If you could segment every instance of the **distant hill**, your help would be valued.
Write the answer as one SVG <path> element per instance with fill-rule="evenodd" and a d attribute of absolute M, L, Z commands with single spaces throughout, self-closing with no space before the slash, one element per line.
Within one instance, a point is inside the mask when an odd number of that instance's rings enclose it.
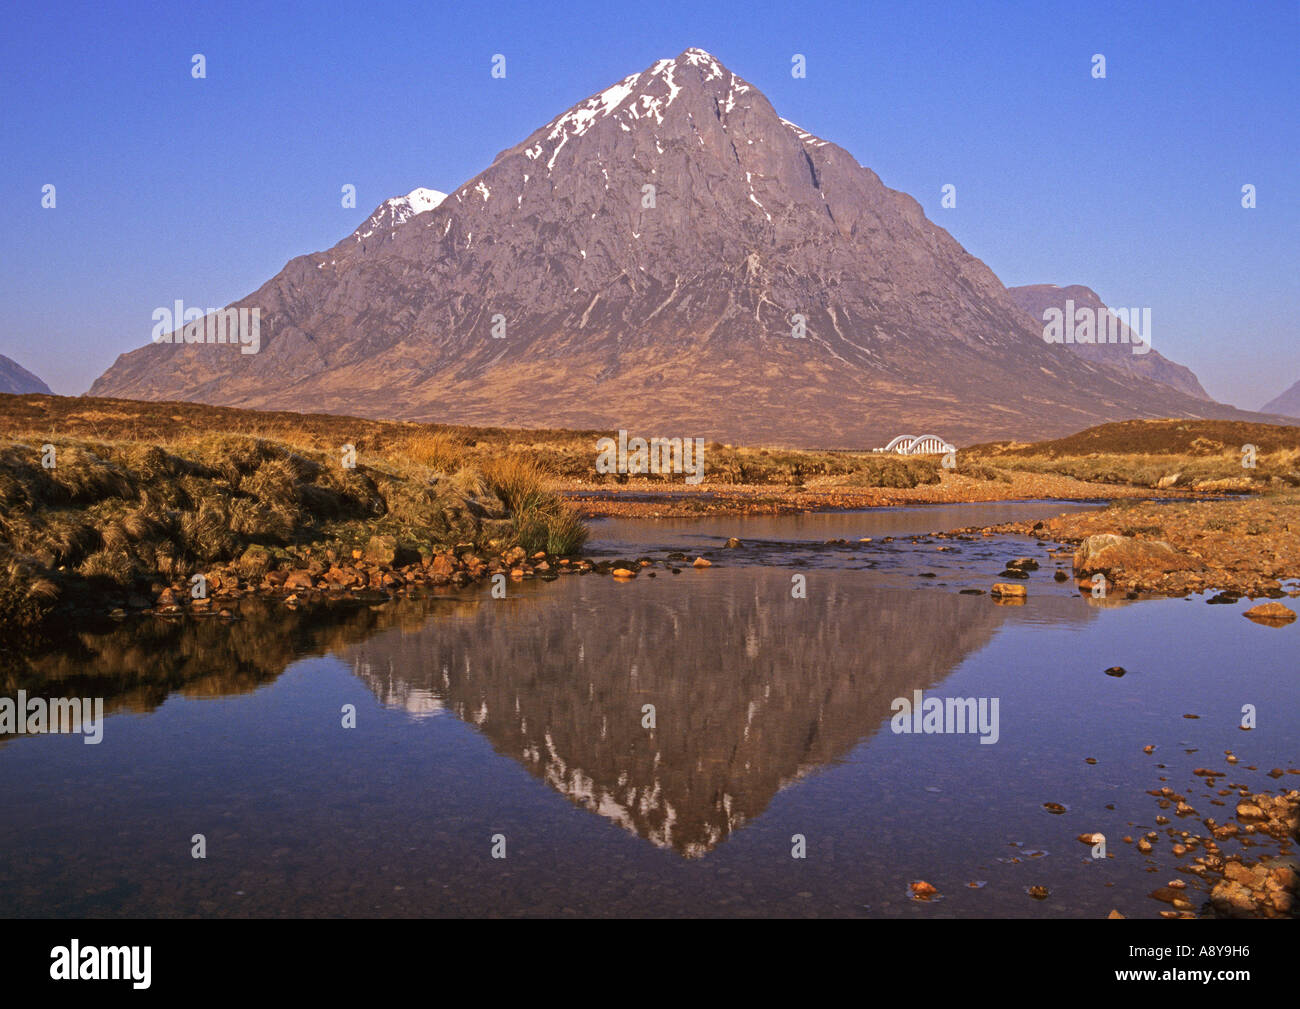
<path fill-rule="evenodd" d="M 1063 345 L 1085 359 L 1119 369 L 1129 375 L 1158 382 L 1201 400 L 1211 401 L 1193 371 L 1167 359 L 1153 348 L 1142 354 L 1134 354 L 1131 347 L 1136 341 L 1131 331 L 1121 323 L 1117 328 L 1116 336 L 1123 338 L 1117 343 L 1072 343 Z M 1065 309 L 1067 301 L 1073 302 L 1074 309 L 1089 308 L 1099 318 L 1109 310 L 1095 292 L 1082 285 L 1059 287 L 1050 283 L 1007 288 L 1011 298 L 1030 315 L 1040 327 L 1044 324 L 1044 312 L 1049 308 Z"/>
<path fill-rule="evenodd" d="M 1300 418 L 1300 379 L 1280 395 L 1267 403 L 1261 408 L 1261 412 L 1284 415 L 1283 416 Z"/>
<path fill-rule="evenodd" d="M 44 394 L 52 394 L 51 389 L 37 376 L 28 371 L 6 356 L 0 354 L 0 393 L 19 394 L 39 393 Z"/>
<path fill-rule="evenodd" d="M 1096 454 L 1207 455 L 1239 451 L 1243 445 L 1252 444 L 1261 452 L 1300 449 L 1300 426 L 1213 420 L 1167 420 L 1113 422 L 1095 426 L 1065 437 L 1026 444 L 999 442 L 973 446 L 965 451 L 972 456 L 992 454 L 1052 457 Z"/>

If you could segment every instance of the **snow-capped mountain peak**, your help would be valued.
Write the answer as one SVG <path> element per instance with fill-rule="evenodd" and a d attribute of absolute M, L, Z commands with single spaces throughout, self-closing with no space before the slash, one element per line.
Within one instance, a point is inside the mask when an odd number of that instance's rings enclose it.
<path fill-rule="evenodd" d="M 390 239 L 398 227 L 415 216 L 431 211 L 440 205 L 446 198 L 447 194 L 433 189 L 418 187 L 406 195 L 388 199 L 381 204 L 366 222 L 354 232 L 353 238 L 359 242 L 385 232 Z"/>

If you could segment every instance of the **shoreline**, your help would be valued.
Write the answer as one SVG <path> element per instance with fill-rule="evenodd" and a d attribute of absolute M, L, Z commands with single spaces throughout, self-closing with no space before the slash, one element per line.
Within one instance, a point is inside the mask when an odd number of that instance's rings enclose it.
<path fill-rule="evenodd" d="M 627 518 L 645 521 L 669 517 L 735 517 L 741 537 L 747 516 L 791 515 L 962 504 L 1043 503 L 1043 518 L 936 530 L 926 535 L 942 540 L 1010 535 L 1024 537 L 1046 548 L 1075 548 L 1073 579 L 1085 595 L 1094 571 L 1104 574 L 1109 592 L 1131 598 L 1206 594 L 1208 602 L 1232 602 L 1239 599 L 1300 597 L 1300 589 L 1282 584 L 1300 578 L 1300 521 L 1293 533 L 1279 510 L 1300 509 L 1300 495 L 1222 496 L 1132 493 L 1112 498 L 998 498 L 955 501 L 912 491 L 892 491 L 884 503 L 868 492 L 816 506 L 816 496 L 785 497 L 770 508 L 746 507 L 745 490 L 718 503 L 696 491 L 687 492 L 688 507 L 674 508 L 683 495 L 652 494 L 639 486 L 625 491 L 638 501 L 616 500 L 593 516 L 580 498 L 567 498 L 587 518 Z M 339 543 L 257 552 L 251 568 L 246 556 L 212 566 L 207 573 L 208 596 L 192 599 L 188 583 L 180 580 L 154 585 L 150 591 L 120 589 L 98 593 L 102 603 L 83 590 L 50 615 L 123 619 L 131 615 L 239 617 L 230 607 L 245 597 L 263 598 L 293 607 L 311 602 L 352 598 L 373 603 L 483 584 L 502 574 L 510 584 L 533 579 L 548 581 L 570 574 L 612 575 L 617 568 L 673 574 L 702 557 L 721 555 L 710 549 L 658 558 L 616 559 L 526 551 L 517 545 L 500 551 L 467 542 L 418 555 L 395 549 L 391 537 L 374 537 L 364 549 Z M 1085 549 L 1091 538 L 1110 537 L 1112 555 L 1093 565 Z M 1097 505 L 1049 517 L 1052 506 L 1069 502 Z M 1165 553 L 1143 553 L 1158 546 Z"/>
<path fill-rule="evenodd" d="M 1147 500 L 1158 494 L 1161 501 L 1212 501 L 1237 499 L 1215 492 L 1096 483 L 1063 476 L 1013 472 L 1007 482 L 995 482 L 947 473 L 939 483 L 902 488 L 846 486 L 815 481 L 799 487 L 758 484 L 704 484 L 690 488 L 642 479 L 618 486 L 574 481 L 561 481 L 555 489 L 586 518 L 620 517 L 633 518 L 768 515 L 850 511 L 875 508 L 954 504 L 1061 502 L 1095 503 L 1102 507 L 1116 500 Z"/>

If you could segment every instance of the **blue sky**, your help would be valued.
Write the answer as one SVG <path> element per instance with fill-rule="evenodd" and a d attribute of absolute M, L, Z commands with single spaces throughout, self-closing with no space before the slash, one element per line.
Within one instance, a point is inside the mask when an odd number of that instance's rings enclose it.
<path fill-rule="evenodd" d="M 153 309 L 178 299 L 204 307 L 225 304 L 256 289 L 294 256 L 328 247 L 354 229 L 382 199 L 422 186 L 450 191 L 539 125 L 597 90 L 689 46 L 701 46 L 762 90 L 785 117 L 845 148 L 890 186 L 907 192 L 1006 283 L 1085 283 L 1110 304 L 1152 307 L 1154 349 L 1194 369 L 1212 396 L 1253 409 L 1300 378 L 1300 213 L 1296 199 L 1300 145 L 1300 6 L 1296 3 L 750 3 L 397 5 L 375 0 L 364 4 L 167 3 L 10 5 L 0 43 L 0 195 L 7 223 L 0 241 L 0 294 L 7 311 L 0 349 L 65 394 L 81 393 L 122 352 L 148 342 Z M 340 187 L 357 185 L 357 209 L 340 208 Z M 494 53 L 508 57 L 504 81 L 489 76 Z M 207 79 L 190 77 L 192 54 L 205 54 Z M 1092 54 L 1106 55 L 1106 80 L 1091 77 Z M 57 186 L 57 208 L 41 208 L 42 185 Z M 1257 186 L 1257 208 L 1241 208 L 1242 185 Z M 957 186 L 957 208 L 940 207 L 940 188 Z M 807 78 L 790 76 L 792 54 L 806 56 Z"/>

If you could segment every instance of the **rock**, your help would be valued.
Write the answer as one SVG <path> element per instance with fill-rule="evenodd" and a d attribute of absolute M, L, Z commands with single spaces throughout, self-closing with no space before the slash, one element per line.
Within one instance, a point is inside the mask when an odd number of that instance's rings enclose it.
<path fill-rule="evenodd" d="M 1063 570 L 1057 569 L 1053 576 L 1055 581 L 1060 582 L 1068 581 L 1069 575 Z"/>
<path fill-rule="evenodd" d="M 706 568 L 711 566 L 711 562 L 702 557 L 698 557 L 692 562 L 692 566 L 696 568 Z"/>
<path fill-rule="evenodd" d="M 326 581 L 330 583 L 332 587 L 341 588 L 363 583 L 363 576 L 354 568 L 348 566 L 342 567 L 333 566 L 325 572 L 324 577 Z"/>
<path fill-rule="evenodd" d="M 1210 896 L 1210 901 L 1215 910 L 1228 917 L 1248 917 L 1256 915 L 1256 908 L 1254 898 L 1250 890 L 1239 882 L 1224 880 L 1213 887 Z"/>
<path fill-rule="evenodd" d="M 613 577 L 618 578 L 628 579 L 636 577 L 637 571 L 626 568 L 621 567 L 613 569 L 612 573 Z"/>
<path fill-rule="evenodd" d="M 391 565 L 396 560 L 398 551 L 396 537 L 389 535 L 374 535 L 369 540 L 364 552 L 364 559 L 372 563 Z"/>
<path fill-rule="evenodd" d="M 1236 814 L 1240 819 L 1247 820 L 1261 820 L 1266 818 L 1264 811 L 1257 805 L 1251 802 L 1243 801 L 1236 806 Z"/>
<path fill-rule="evenodd" d="M 248 547 L 240 557 L 238 561 L 240 572 L 247 578 L 261 578 L 273 567 L 273 558 L 269 550 L 263 546 L 255 544 Z"/>
<path fill-rule="evenodd" d="M 1022 598 L 1026 596 L 1027 592 L 1024 586 L 1005 583 L 995 583 L 992 587 L 991 592 L 994 597 L 1011 597 Z"/>
<path fill-rule="evenodd" d="M 1028 887 L 1027 893 L 1036 900 L 1046 900 L 1050 895 L 1050 891 L 1046 886 L 1038 885 Z"/>
<path fill-rule="evenodd" d="M 312 577 L 308 571 L 299 569 L 289 573 L 284 582 L 283 587 L 290 590 L 312 589 L 313 585 Z"/>
<path fill-rule="evenodd" d="M 1110 667 L 1105 670 L 1106 675 L 1114 677 L 1122 677 L 1127 674 L 1127 670 L 1123 667 L 1118 665 Z"/>
<path fill-rule="evenodd" d="M 1012 560 L 1006 564 L 1006 568 L 1015 570 L 1026 571 L 1033 571 L 1039 569 L 1039 564 L 1035 559 L 1027 557 L 1023 557 Z"/>
<path fill-rule="evenodd" d="M 743 545 L 742 541 L 735 537 L 730 537 L 724 547 L 733 549 L 742 547 Z"/>
<path fill-rule="evenodd" d="M 938 894 L 938 889 L 924 880 L 919 880 L 910 883 L 909 888 L 914 898 L 918 899 L 927 900 Z"/>
<path fill-rule="evenodd" d="M 449 580 L 456 570 L 456 561 L 451 553 L 443 552 L 434 556 L 429 566 L 429 571 L 435 580 Z M 511 550 L 510 554 L 515 553 Z"/>
<path fill-rule="evenodd" d="M 1198 569 L 1201 565 L 1196 559 L 1182 553 L 1165 541 L 1153 540 L 1142 540 L 1115 534 L 1090 535 L 1075 551 L 1073 559 L 1075 577 L 1086 577 L 1099 572 L 1113 578 L 1115 571 L 1122 571 L 1130 575 L 1153 575 Z"/>
<path fill-rule="evenodd" d="M 1126 919 L 1126 916 L 1121 913 L 1116 909 L 1112 909 L 1108 915 L 1106 919 Z"/>
<path fill-rule="evenodd" d="M 1296 614 L 1288 607 L 1278 602 L 1271 602 L 1258 605 L 1244 612 L 1243 615 L 1255 622 L 1268 626 L 1282 627 L 1296 620 Z"/>

